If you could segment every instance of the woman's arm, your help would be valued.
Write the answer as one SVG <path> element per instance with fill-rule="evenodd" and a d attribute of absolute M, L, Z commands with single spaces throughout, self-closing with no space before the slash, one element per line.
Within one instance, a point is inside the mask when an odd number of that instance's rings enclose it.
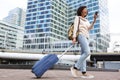
<path fill-rule="evenodd" d="M 94 14 L 94 19 L 89 28 L 87 29 L 89 30 L 93 28 L 94 24 L 95 23 L 98 16 L 99 15 Z"/>
<path fill-rule="evenodd" d="M 76 34 L 78 27 L 79 18 L 80 17 L 76 16 L 74 22 L 74 27 L 73 34 L 73 38 L 76 38 Z"/>
<path fill-rule="evenodd" d="M 79 18 L 80 17 L 76 16 L 74 22 L 74 27 L 73 34 L 73 38 L 72 43 L 75 44 L 76 40 L 76 33 L 78 28 L 78 24 L 79 20 L 78 22 Z"/>

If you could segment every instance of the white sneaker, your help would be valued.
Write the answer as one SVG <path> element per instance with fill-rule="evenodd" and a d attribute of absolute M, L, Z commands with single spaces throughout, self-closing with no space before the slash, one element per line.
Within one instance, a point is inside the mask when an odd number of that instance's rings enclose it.
<path fill-rule="evenodd" d="M 86 73 L 87 74 L 82 74 L 81 78 L 94 78 L 94 76 L 92 75 L 90 75 Z"/>
<path fill-rule="evenodd" d="M 71 75 L 72 73 L 73 77 L 78 77 L 77 72 L 77 70 L 72 67 L 70 68 L 71 72 Z"/>

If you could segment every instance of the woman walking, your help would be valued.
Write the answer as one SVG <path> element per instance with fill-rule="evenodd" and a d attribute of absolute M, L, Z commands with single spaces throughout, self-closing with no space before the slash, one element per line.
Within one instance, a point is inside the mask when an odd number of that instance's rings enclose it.
<path fill-rule="evenodd" d="M 79 70 L 81 71 L 82 75 L 81 77 L 84 78 L 93 78 L 94 76 L 87 73 L 86 70 L 86 59 L 89 55 L 90 53 L 90 49 L 88 41 L 89 37 L 89 30 L 93 28 L 95 21 L 96 23 L 96 18 L 99 16 L 96 14 L 94 15 L 94 19 L 92 23 L 90 25 L 89 21 L 85 18 L 87 16 L 88 12 L 87 8 L 86 6 L 82 6 L 78 8 L 77 12 L 77 16 L 75 17 L 74 24 L 73 36 L 73 40 L 72 41 L 74 45 L 76 42 L 76 38 L 77 40 L 80 44 L 81 48 L 81 56 L 77 62 L 76 62 L 74 66 L 71 67 L 71 72 L 74 78 L 75 77 L 79 77 L 77 73 Z M 79 35 L 77 36 L 76 37 L 76 32 L 79 31 Z"/>

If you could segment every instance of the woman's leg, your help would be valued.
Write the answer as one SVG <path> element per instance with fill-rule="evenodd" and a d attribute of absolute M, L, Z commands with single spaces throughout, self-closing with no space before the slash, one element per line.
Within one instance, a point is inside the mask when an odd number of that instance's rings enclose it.
<path fill-rule="evenodd" d="M 76 68 L 78 69 L 82 69 L 82 71 L 86 71 L 86 59 L 89 55 L 90 54 L 90 50 L 88 41 L 86 37 L 82 35 L 79 35 L 78 38 L 78 40 L 80 44 L 81 48 L 81 52 L 82 52 L 80 57 L 76 64 L 75 65 Z"/>
<path fill-rule="evenodd" d="M 80 70 L 82 72 L 86 72 L 86 60 L 84 60 L 81 65 Z"/>
<path fill-rule="evenodd" d="M 86 58 L 82 63 L 80 69 L 80 70 L 82 73 L 86 73 Z M 83 54 L 84 50 L 81 49 L 81 56 Z"/>

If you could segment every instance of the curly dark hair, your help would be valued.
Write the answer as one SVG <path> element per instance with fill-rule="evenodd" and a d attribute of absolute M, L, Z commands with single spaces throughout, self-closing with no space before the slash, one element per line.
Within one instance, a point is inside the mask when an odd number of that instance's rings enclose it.
<path fill-rule="evenodd" d="M 81 14 L 84 8 L 87 8 L 87 6 L 80 6 L 77 11 L 77 16 L 81 16 Z"/>

